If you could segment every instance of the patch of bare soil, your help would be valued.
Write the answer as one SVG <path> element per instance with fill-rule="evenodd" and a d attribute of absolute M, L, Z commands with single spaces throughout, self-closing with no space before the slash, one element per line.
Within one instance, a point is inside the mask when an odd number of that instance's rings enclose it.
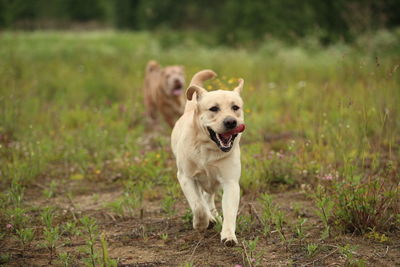
<path fill-rule="evenodd" d="M 315 214 L 313 202 L 302 191 L 290 191 L 273 194 L 275 202 L 286 215 L 289 222 L 285 229 L 287 239 L 294 239 L 289 243 L 283 242 L 276 231 L 266 238 L 261 233 L 260 215 L 261 211 L 254 195 L 247 194 L 242 197 L 239 215 L 250 217 L 250 227 L 237 233 L 240 245 L 231 249 L 221 244 L 216 227 L 203 233 L 196 232 L 189 223 L 182 218 L 188 206 L 183 198 L 178 200 L 175 206 L 176 215 L 170 217 L 161 211 L 161 200 L 145 201 L 143 213 L 124 218 L 111 213 L 104 204 L 117 198 L 122 192 L 118 186 L 101 185 L 95 182 L 83 185 L 94 190 L 82 190 L 72 198 L 63 193 L 49 200 L 37 192 L 41 188 L 33 187 L 27 192 L 28 204 L 38 207 L 49 205 L 57 206 L 63 215 L 59 222 L 70 220 L 86 215 L 96 218 L 100 231 L 105 233 L 108 242 L 110 258 L 118 259 L 118 266 L 182 266 L 186 263 L 192 262 L 194 266 L 233 266 L 237 264 L 248 266 L 246 258 L 249 252 L 243 249 L 243 241 L 259 237 L 256 250 L 256 254 L 261 266 L 344 266 L 348 261 L 340 248 L 348 244 L 356 247 L 355 254 L 356 259 L 364 259 L 368 266 L 400 266 L 400 240 L 398 236 L 389 236 L 389 241 L 381 243 L 361 236 L 345 235 L 338 234 L 321 241 L 322 223 Z M 18 241 L 8 235 L 0 246 L 1 253 L 10 254 L 11 258 L 5 266 L 57 266 L 61 264 L 56 260 L 49 261 L 49 252 L 40 246 L 43 240 L 36 241 L 23 252 Z M 70 252 L 82 266 L 81 258 L 85 255 L 78 249 L 86 244 L 83 236 L 74 236 L 60 240 L 57 252 Z M 289 225 L 300 217 L 308 219 L 305 225 L 306 238 L 301 241 L 293 236 L 293 230 Z M 306 245 L 311 243 L 319 244 L 317 252 L 313 257 L 308 255 Z M 41 233 L 41 227 L 37 225 L 37 232 Z M 36 216 L 33 210 L 32 216 Z"/>

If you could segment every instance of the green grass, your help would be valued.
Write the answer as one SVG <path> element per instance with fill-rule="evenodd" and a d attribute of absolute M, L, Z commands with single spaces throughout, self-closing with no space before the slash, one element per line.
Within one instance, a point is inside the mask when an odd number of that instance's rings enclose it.
<path fill-rule="evenodd" d="M 400 40 L 399 33 L 385 33 L 368 38 L 362 37 L 353 45 L 337 44 L 330 47 L 321 47 L 308 40 L 293 48 L 274 40 L 255 49 L 216 47 L 206 47 L 187 41 L 164 47 L 162 38 L 148 33 L 123 33 L 107 32 L 71 33 L 48 32 L 20 33 L 5 32 L 0 35 L 0 187 L 3 193 L 0 199 L 1 222 L 14 224 L 11 234 L 18 235 L 25 248 L 39 232 L 30 232 L 35 222 L 22 215 L 30 211 L 29 203 L 23 203 L 24 187 L 45 180 L 53 180 L 41 194 L 51 199 L 64 179 L 71 181 L 102 181 L 117 178 L 125 181 L 125 195 L 109 205 L 110 210 L 121 215 L 134 214 L 133 209 L 141 209 L 144 196 L 163 199 L 162 207 L 168 215 L 173 215 L 175 199 L 181 196 L 175 178 L 175 164 L 169 149 L 169 128 L 149 140 L 144 126 L 142 96 L 143 71 L 148 60 L 157 59 L 162 65 L 179 64 L 185 65 L 188 81 L 197 70 L 211 68 L 219 74 L 218 80 L 208 83 L 207 88 L 233 88 L 238 77 L 245 79 L 244 91 L 246 130 L 242 139 L 242 192 L 258 195 L 266 191 L 283 190 L 309 185 L 313 188 L 320 187 L 315 207 L 335 202 L 337 209 L 326 217 L 320 212 L 326 231 L 338 230 L 344 232 L 393 231 L 400 228 L 398 185 L 399 181 L 400 137 L 400 104 L 400 77 L 399 73 L 400 51 L 394 47 Z M 47 229 L 57 229 L 57 238 L 50 239 L 51 261 L 58 238 L 58 225 L 48 225 Z M 309 243 L 308 256 L 313 256 L 319 245 Z M 150 196 L 147 187 L 160 188 L 159 195 Z M 62 262 L 70 261 L 68 253 L 57 255 Z M 271 218 L 266 218 L 280 230 L 283 226 Z M 264 225 L 266 235 L 272 229 L 270 225 Z M 346 191 L 341 194 L 334 193 L 341 188 Z M 391 223 L 382 225 L 381 218 Z M 372 213 L 374 218 L 365 218 Z"/>

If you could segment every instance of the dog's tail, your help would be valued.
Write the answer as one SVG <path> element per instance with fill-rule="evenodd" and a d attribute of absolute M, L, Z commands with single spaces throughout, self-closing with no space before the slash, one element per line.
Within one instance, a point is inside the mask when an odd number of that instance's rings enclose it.
<path fill-rule="evenodd" d="M 194 75 L 190 83 L 189 87 L 193 85 L 196 85 L 202 87 L 204 82 L 204 81 L 215 78 L 218 75 L 213 71 L 208 69 L 197 72 L 195 75 Z"/>
<path fill-rule="evenodd" d="M 150 60 L 147 64 L 146 69 L 146 73 L 148 73 L 160 68 L 160 66 L 158 62 L 154 60 Z"/>
<path fill-rule="evenodd" d="M 218 75 L 213 71 L 208 69 L 197 72 L 192 79 L 188 88 L 189 88 L 193 85 L 195 85 L 202 88 L 205 81 L 208 80 L 215 78 Z M 185 109 L 184 113 L 185 112 L 195 109 L 196 105 L 196 92 L 194 92 L 186 102 Z"/>

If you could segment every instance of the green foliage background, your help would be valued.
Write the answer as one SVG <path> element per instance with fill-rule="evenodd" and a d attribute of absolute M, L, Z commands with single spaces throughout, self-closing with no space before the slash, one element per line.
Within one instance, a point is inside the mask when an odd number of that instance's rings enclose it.
<path fill-rule="evenodd" d="M 17 29 L 69 28 L 73 25 L 81 25 L 90 22 L 98 27 L 111 27 L 121 29 L 146 30 L 192 30 L 206 32 L 208 37 L 216 43 L 233 44 L 239 44 L 263 40 L 271 36 L 289 41 L 292 41 L 310 34 L 317 36 L 320 41 L 325 44 L 340 40 L 352 41 L 358 34 L 382 28 L 392 28 L 400 25 L 400 5 L 399 0 L 339 0 L 331 1 L 309 0 L 298 1 L 294 0 L 256 0 L 250 1 L 228 0 L 216 1 L 206 0 L 202 1 L 196 0 L 177 1 L 169 0 L 160 1 L 156 0 L 47 0 L 0 0 L 0 28 Z"/>

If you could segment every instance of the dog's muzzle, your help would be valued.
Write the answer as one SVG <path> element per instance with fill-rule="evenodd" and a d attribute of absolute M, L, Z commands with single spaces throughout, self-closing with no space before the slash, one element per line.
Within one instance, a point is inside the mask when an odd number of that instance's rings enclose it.
<path fill-rule="evenodd" d="M 233 145 L 235 139 L 238 135 L 239 133 L 243 132 L 245 128 L 245 124 L 240 125 L 234 129 L 221 134 L 217 133 L 214 131 L 209 127 L 206 128 L 208 129 L 210 136 L 211 140 L 213 140 L 217 145 L 220 149 L 221 151 L 225 152 L 229 152 L 231 149 Z"/>
<path fill-rule="evenodd" d="M 172 95 L 177 96 L 181 95 L 183 92 L 183 83 L 179 80 L 175 80 L 173 86 L 171 93 Z"/>

